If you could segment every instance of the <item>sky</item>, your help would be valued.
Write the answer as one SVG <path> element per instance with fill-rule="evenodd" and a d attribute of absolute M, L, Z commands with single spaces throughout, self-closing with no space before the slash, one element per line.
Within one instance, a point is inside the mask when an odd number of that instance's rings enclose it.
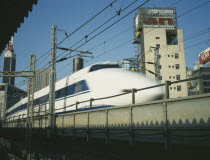
<path fill-rule="evenodd" d="M 30 54 L 35 54 L 37 57 L 37 64 L 36 69 L 40 69 L 44 67 L 48 67 L 50 56 L 49 50 L 51 45 L 51 31 L 52 25 L 57 25 L 60 30 L 64 30 L 67 34 L 71 33 L 115 0 L 39 0 L 37 5 L 33 5 L 33 10 L 21 25 L 14 37 L 14 49 L 17 57 L 16 68 L 17 71 L 27 70 L 29 65 Z M 74 49 L 97 34 L 101 34 L 95 38 L 86 43 L 77 50 L 90 51 L 95 58 L 85 57 L 85 67 L 94 63 L 108 61 L 115 62 L 127 58 L 134 57 L 136 49 L 133 43 L 133 19 L 138 10 L 136 10 L 128 16 L 103 32 L 101 31 L 109 26 L 140 5 L 147 0 L 138 0 L 130 7 L 114 18 L 108 23 L 86 38 L 83 38 L 103 23 L 115 15 L 117 10 L 124 8 L 136 0 L 117 0 L 113 5 L 109 7 L 86 25 L 72 35 L 61 44 L 58 46 L 62 47 Z M 185 51 L 185 59 L 187 67 L 193 67 L 197 59 L 198 61 L 198 54 L 210 46 L 210 23 L 209 19 L 210 13 L 210 3 L 205 3 L 209 0 L 151 0 L 141 7 L 176 7 L 177 15 L 178 28 L 183 29 L 183 35 L 186 40 L 184 41 Z M 57 79 L 60 79 L 72 73 L 72 58 L 56 64 L 57 72 Z M 16 78 L 16 86 L 24 89 L 26 85 L 22 85 L 24 78 Z M 63 31 L 57 31 L 57 42 L 59 42 L 66 37 Z M 63 51 L 57 50 L 58 59 L 61 58 L 69 52 L 67 52 L 62 54 Z M 2 70 L 3 57 L 1 55 L 0 60 L 1 67 L 0 70 Z M 70 47 L 82 39 L 84 39 L 77 45 Z M 195 35 L 192 39 L 187 37 Z"/>

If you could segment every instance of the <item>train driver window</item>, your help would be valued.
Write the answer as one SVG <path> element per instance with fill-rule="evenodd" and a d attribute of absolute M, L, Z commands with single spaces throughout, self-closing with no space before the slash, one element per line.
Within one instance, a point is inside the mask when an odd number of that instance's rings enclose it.
<path fill-rule="evenodd" d="M 91 67 L 89 72 L 97 71 L 98 70 L 108 68 L 119 68 L 121 67 L 117 64 L 102 64 L 98 65 L 94 65 Z"/>

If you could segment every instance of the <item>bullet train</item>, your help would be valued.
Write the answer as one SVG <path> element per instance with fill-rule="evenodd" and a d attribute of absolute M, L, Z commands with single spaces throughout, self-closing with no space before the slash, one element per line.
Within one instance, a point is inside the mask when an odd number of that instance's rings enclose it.
<path fill-rule="evenodd" d="M 127 70 L 122 68 L 116 63 L 105 62 L 103 63 L 98 63 L 94 64 L 76 72 L 71 75 L 56 82 L 55 93 L 55 114 L 72 112 L 76 110 L 76 106 L 75 103 L 87 100 L 91 98 L 95 99 L 124 93 L 129 92 L 134 88 L 139 89 L 160 84 L 157 81 L 150 79 L 139 73 Z M 109 107 L 123 105 L 127 105 L 132 103 L 132 93 L 124 95 L 106 99 L 93 100 L 92 105 L 92 109 L 99 108 Z M 34 93 L 34 112 L 40 114 L 49 109 L 49 86 Z M 155 88 L 139 91 L 135 94 L 135 103 L 140 103 L 160 99 L 163 97 L 163 88 L 159 87 Z M 13 117 L 20 117 L 27 114 L 27 96 L 6 111 L 6 118 Z M 84 103 L 78 103 L 77 108 L 78 110 L 87 109 L 90 107 L 90 102 L 86 102 Z"/>

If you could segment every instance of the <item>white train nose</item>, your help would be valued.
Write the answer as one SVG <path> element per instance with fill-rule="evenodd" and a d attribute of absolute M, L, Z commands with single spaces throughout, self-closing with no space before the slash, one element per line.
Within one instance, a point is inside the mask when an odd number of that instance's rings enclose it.
<path fill-rule="evenodd" d="M 158 94 L 154 96 L 153 96 L 151 100 L 160 100 L 164 99 L 164 95 L 165 94 L 161 93 L 159 94 Z"/>

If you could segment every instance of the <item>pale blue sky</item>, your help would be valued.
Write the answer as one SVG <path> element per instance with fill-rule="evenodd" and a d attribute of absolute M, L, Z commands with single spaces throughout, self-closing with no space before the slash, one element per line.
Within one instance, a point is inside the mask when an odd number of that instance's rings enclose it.
<path fill-rule="evenodd" d="M 17 56 L 17 63 L 16 70 L 24 70 L 29 64 L 29 58 L 31 53 L 36 54 L 38 58 L 49 50 L 51 38 L 51 25 L 57 25 L 59 29 L 62 29 L 69 33 L 73 31 L 113 1 L 114 0 L 39 0 L 37 5 L 33 7 L 33 11 L 30 13 L 28 18 L 25 18 L 25 21 L 18 30 L 14 37 L 14 49 Z M 92 51 L 95 57 L 101 54 L 106 53 L 105 55 L 94 59 L 89 62 L 85 62 L 85 66 L 98 62 L 105 61 L 116 61 L 133 56 L 135 49 L 131 41 L 114 50 L 107 53 L 106 52 L 117 46 L 122 44 L 132 39 L 133 37 L 132 22 L 134 15 L 138 12 L 136 11 L 106 31 L 96 38 L 80 48 L 79 50 L 88 50 L 97 45 L 106 41 L 116 35 L 122 33 L 117 37 L 107 42 Z M 191 35 L 205 29 L 210 28 L 210 23 L 209 19 L 210 15 L 210 3 L 209 3 L 182 16 L 178 16 L 180 15 L 208 1 L 209 0 L 152 0 L 142 7 L 168 7 L 177 2 L 173 7 L 176 7 L 178 19 L 178 27 L 183 29 L 184 38 Z M 66 40 L 61 46 L 64 47 L 70 47 L 75 43 L 111 17 L 115 15 L 117 10 L 118 10 L 122 4 L 122 9 L 135 0 L 118 0 L 113 6 L 109 8 L 87 25 Z M 185 50 L 186 64 L 188 67 L 192 67 L 198 58 L 198 54 L 209 46 L 210 32 L 184 42 L 185 47 L 191 46 L 198 43 L 203 42 L 203 43 L 194 47 Z M 57 75 L 58 79 L 72 72 L 72 67 L 71 60 L 67 60 L 67 61 L 57 64 L 57 70 L 59 71 Z M 90 38 L 135 8 L 145 1 L 139 0 L 133 5 L 105 26 L 90 36 Z M 38 62 L 37 70 L 50 61 L 48 56 L 43 63 L 39 63 L 46 57 L 42 57 Z M 58 32 L 58 42 L 62 40 L 65 36 L 63 32 Z M 23 79 L 19 78 L 15 80 L 18 87 Z M 2 57 L 0 57 L 1 71 L 2 69 Z M 61 52 L 62 51 L 57 51 L 58 56 Z M 90 60 L 90 58 L 86 58 L 86 60 Z"/>

